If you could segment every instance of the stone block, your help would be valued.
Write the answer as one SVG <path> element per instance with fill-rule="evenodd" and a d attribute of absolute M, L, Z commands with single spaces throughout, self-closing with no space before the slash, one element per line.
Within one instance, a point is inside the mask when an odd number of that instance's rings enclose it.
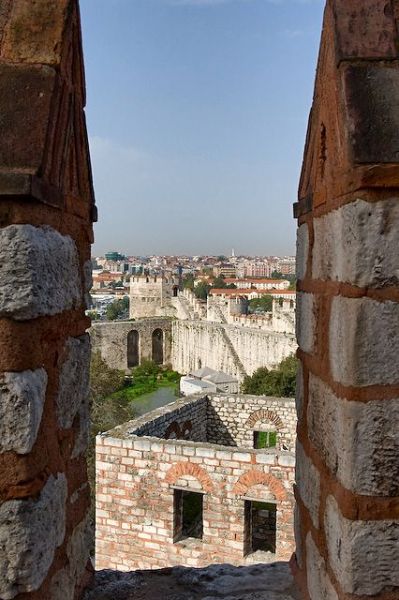
<path fill-rule="evenodd" d="M 3 503 L 0 507 L 0 597 L 4 600 L 10 600 L 20 594 L 31 592 L 38 589 L 45 578 L 52 563 L 55 550 L 63 542 L 65 533 L 65 509 L 67 493 L 67 482 L 64 474 L 58 474 L 57 478 L 50 476 L 37 499 L 10 500 Z"/>
<path fill-rule="evenodd" d="M 308 510 L 313 523 L 317 529 L 319 526 L 320 487 L 320 474 L 310 459 L 306 454 L 301 444 L 297 440 L 296 451 L 296 482 L 301 499 Z"/>
<path fill-rule="evenodd" d="M 399 521 L 388 520 L 376 521 L 352 521 L 345 518 L 342 514 L 334 497 L 329 496 L 326 503 L 325 528 L 330 565 L 344 592 L 364 596 L 371 596 L 379 594 L 394 587 L 399 588 L 398 552 L 399 546 Z"/>
<path fill-rule="evenodd" d="M 89 558 L 93 535 L 92 527 L 89 516 L 86 516 L 77 526 L 74 530 L 67 544 L 67 549 L 68 565 L 56 573 L 52 580 L 50 590 L 51 596 L 51 600 L 74 600 L 77 587 L 84 573 Z"/>
<path fill-rule="evenodd" d="M 336 381 L 348 386 L 389 385 L 399 385 L 399 338 L 398 334 L 399 312 L 399 304 L 391 301 L 380 302 L 367 298 L 356 299 L 352 298 L 335 297 L 332 303 L 331 316 L 329 330 L 329 345 L 330 365 L 333 377 Z"/>
<path fill-rule="evenodd" d="M 56 401 L 58 422 L 60 427 L 64 429 L 70 428 L 77 413 L 81 409 L 84 413 L 84 405 L 88 403 L 89 385 L 90 338 L 88 334 L 75 338 L 68 338 L 65 345 L 65 356 L 64 361 L 61 367 L 59 382 L 59 388 Z"/>
<path fill-rule="evenodd" d="M 41 368 L 33 371 L 29 370 L 18 372 L 7 372 L 0 376 L 0 452 L 12 451 L 21 454 L 26 454 L 30 452 L 36 440 L 42 417 L 47 385 L 47 372 Z"/>
<path fill-rule="evenodd" d="M 339 281 L 348 283 L 361 287 L 392 285 L 397 285 L 399 281 L 399 270 L 396 249 L 399 245 L 399 231 L 395 225 L 399 220 L 399 203 L 397 197 L 379 202 L 368 202 L 359 199 L 355 201 L 314 220 L 314 241 L 312 274 L 315 279 Z"/>
<path fill-rule="evenodd" d="M 280 466 L 287 467 L 294 467 L 295 465 L 295 456 L 292 454 L 283 454 L 278 457 L 278 463 Z"/>
<path fill-rule="evenodd" d="M 316 311 L 314 295 L 308 293 L 301 292 L 297 293 L 296 332 L 298 344 L 304 352 L 311 353 L 314 351 L 315 343 Z"/>
<path fill-rule="evenodd" d="M 309 594 L 311 600 L 338 600 L 338 596 L 327 573 L 325 562 L 318 550 L 314 542 L 311 534 L 309 533 L 306 539 L 307 567 L 307 579 Z"/>
<path fill-rule="evenodd" d="M 296 398 L 295 396 L 296 404 L 296 408 L 298 420 L 302 419 L 302 411 L 304 396 L 303 368 L 302 363 L 298 361 L 298 367 L 296 381 Z"/>
<path fill-rule="evenodd" d="M 64 236 L 50 227 L 35 227 L 31 225 L 10 225 L 0 230 L 0 317 L 7 317 L 19 320 L 27 320 L 46 315 L 52 315 L 80 306 L 82 302 L 82 293 L 78 254 L 75 242 L 68 236 Z"/>
<path fill-rule="evenodd" d="M 298 280 L 304 279 L 306 275 L 308 255 L 309 253 L 309 238 L 308 225 L 305 223 L 298 228 L 297 233 L 297 242 L 296 265 L 296 276 Z"/>
<path fill-rule="evenodd" d="M 331 472 L 348 489 L 362 495 L 395 497 L 399 495 L 399 399 L 376 401 L 366 403 L 354 402 L 337 398 L 328 386 L 318 378 L 311 374 L 309 382 L 308 426 L 310 439 Z"/>

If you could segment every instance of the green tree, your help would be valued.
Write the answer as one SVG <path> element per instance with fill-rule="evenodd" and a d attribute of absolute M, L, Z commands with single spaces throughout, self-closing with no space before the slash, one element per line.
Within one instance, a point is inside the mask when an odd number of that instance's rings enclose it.
<path fill-rule="evenodd" d="M 117 299 L 108 305 L 106 309 L 106 316 L 107 320 L 115 320 L 124 315 L 128 311 L 129 305 L 129 296 L 125 296 L 121 299 Z"/>
<path fill-rule="evenodd" d="M 268 312 L 272 312 L 273 302 L 273 297 L 269 293 L 258 298 L 251 299 L 249 302 L 249 313 L 253 313 L 257 311 Z"/>
<path fill-rule="evenodd" d="M 291 355 L 283 360 L 280 364 L 277 369 L 270 370 L 265 367 L 258 368 L 252 376 L 245 377 L 242 387 L 242 393 L 249 394 L 282 397 L 291 397 L 295 396 L 296 382 L 296 377 L 298 362 L 295 356 Z"/>
<path fill-rule="evenodd" d="M 194 293 L 197 299 L 206 300 L 209 292 L 212 286 L 204 282 L 199 282 L 194 288 Z"/>
<path fill-rule="evenodd" d="M 185 275 L 183 279 L 183 288 L 186 289 L 190 289 L 192 292 L 194 288 L 194 275 L 191 273 L 189 273 Z"/>

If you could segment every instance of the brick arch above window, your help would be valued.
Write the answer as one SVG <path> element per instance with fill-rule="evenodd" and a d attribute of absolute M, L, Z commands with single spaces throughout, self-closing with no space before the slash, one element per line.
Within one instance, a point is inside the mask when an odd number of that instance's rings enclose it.
<path fill-rule="evenodd" d="M 203 468 L 196 464 L 189 462 L 180 462 L 173 464 L 166 474 L 165 481 L 172 485 L 176 483 L 180 477 L 187 475 L 191 476 L 197 479 L 201 485 L 203 490 L 208 493 L 213 491 L 213 484 L 211 479 L 207 472 Z"/>
<path fill-rule="evenodd" d="M 256 424 L 260 421 L 268 421 L 274 424 L 274 425 L 278 431 L 283 429 L 284 425 L 280 417 L 274 412 L 268 409 L 260 409 L 251 414 L 246 422 L 246 426 L 250 428 L 254 428 Z"/>
<path fill-rule="evenodd" d="M 287 500 L 287 492 L 282 483 L 274 476 L 254 469 L 251 469 L 240 476 L 233 489 L 234 493 L 241 496 L 246 496 L 251 487 L 257 485 L 261 484 L 267 487 L 275 497 L 277 501 L 281 502 Z"/>

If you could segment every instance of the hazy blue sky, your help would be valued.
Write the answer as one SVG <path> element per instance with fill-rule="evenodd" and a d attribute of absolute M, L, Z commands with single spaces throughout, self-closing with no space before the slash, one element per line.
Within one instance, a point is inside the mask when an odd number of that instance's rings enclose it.
<path fill-rule="evenodd" d="M 99 254 L 113 248 L 129 254 L 228 253 L 233 246 L 238 254 L 292 254 L 294 250 L 295 222 L 292 217 L 314 80 L 323 6 L 323 0 L 81 0 L 88 98 L 87 114 L 96 194 L 100 220 L 96 227 L 94 253 Z"/>

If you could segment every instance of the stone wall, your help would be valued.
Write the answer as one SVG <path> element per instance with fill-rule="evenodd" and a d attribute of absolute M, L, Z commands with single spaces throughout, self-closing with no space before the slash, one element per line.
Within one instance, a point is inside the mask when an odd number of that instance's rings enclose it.
<path fill-rule="evenodd" d="M 175 370 L 183 374 L 204 366 L 229 373 L 242 381 L 245 374 L 251 374 L 260 366 L 275 367 L 286 356 L 295 353 L 297 346 L 294 335 L 247 328 L 241 326 L 225 325 L 205 321 L 177 320 L 159 317 L 152 319 L 142 319 L 130 322 L 126 321 L 116 322 L 93 323 L 90 332 L 93 351 L 99 351 L 110 367 L 127 370 L 127 338 L 129 331 L 139 331 L 140 360 L 152 358 L 152 332 L 159 327 L 164 333 L 164 364 L 170 363 Z"/>
<path fill-rule="evenodd" d="M 332 0 L 327 3 L 315 90 L 296 214 L 299 218 L 297 262 L 299 283 L 297 314 L 300 369 L 297 392 L 298 415 L 296 553 L 292 565 L 304 599 L 354 600 L 368 598 L 399 598 L 399 573 L 397 560 L 399 551 L 399 370 L 398 301 L 399 183 L 398 146 L 399 112 L 399 71 L 397 37 L 399 2 L 380 0 Z"/>
<path fill-rule="evenodd" d="M 236 377 L 241 381 L 246 374 L 251 375 L 259 367 L 273 368 L 289 355 L 295 353 L 297 347 L 294 335 L 283 333 L 277 333 L 244 327 L 201 321 L 174 321 L 172 327 L 172 365 L 179 373 L 186 373 L 198 369 L 200 365 L 227 372 Z"/>
<path fill-rule="evenodd" d="M 85 332 L 89 324 L 84 312 L 91 283 L 90 244 L 93 239 L 91 222 L 95 213 L 84 113 L 85 93 L 78 7 L 74 0 L 32 2 L 27 0 L 3 0 L 0 11 L 0 97 L 1 129 L 0 165 L 0 533 L 0 597 L 4 600 L 19 599 L 28 600 L 73 600 L 90 577 L 88 508 L 89 500 L 85 455 L 88 427 L 88 368 L 90 349 L 89 337 Z"/>
<path fill-rule="evenodd" d="M 128 334 L 132 331 L 137 331 L 139 335 L 139 351 L 140 363 L 144 360 L 152 360 L 152 334 L 157 329 L 161 329 L 164 334 L 163 342 L 164 356 L 164 364 L 170 364 L 172 360 L 171 353 L 171 339 L 172 323 L 170 319 L 164 318 L 155 318 L 153 319 L 143 319 L 131 322 L 127 321 L 97 323 L 93 323 L 89 333 L 90 335 L 93 352 L 99 351 L 102 357 L 110 367 L 124 370 L 128 370 Z"/>
<path fill-rule="evenodd" d="M 203 435 L 198 426 L 198 419 L 206 406 L 214 401 L 219 407 L 231 403 L 232 398 L 196 396 L 157 410 L 143 418 L 126 424 L 98 437 L 96 453 L 97 466 L 96 525 L 96 569 L 113 568 L 125 571 L 138 568 L 156 568 L 176 565 L 203 566 L 213 563 L 245 564 L 253 560 L 253 555 L 247 553 L 246 546 L 248 534 L 245 527 L 245 500 L 255 500 L 275 503 L 277 507 L 276 553 L 266 557 L 271 561 L 288 559 L 293 549 L 293 502 L 294 454 L 273 448 L 258 450 L 248 447 L 224 446 L 194 439 Z M 203 539 L 189 538 L 176 540 L 174 495 L 176 489 L 203 493 Z M 172 430 L 171 423 L 175 424 L 178 439 L 164 439 Z M 190 416 L 189 408 L 192 412 L 192 430 L 184 430 L 184 424 Z M 160 432 L 163 437 L 150 437 L 142 434 L 148 431 Z M 263 398 L 263 411 L 269 411 L 269 398 Z M 252 435 L 255 419 L 246 422 Z M 271 406 L 275 411 L 275 401 L 270 399 Z M 246 399 L 241 397 L 239 404 Z M 143 419 L 148 421 L 146 428 Z"/>
<path fill-rule="evenodd" d="M 231 396 L 210 394 L 209 398 L 207 416 L 207 441 L 214 443 L 221 443 L 227 445 L 234 445 L 249 448 L 253 448 L 253 431 L 277 431 L 278 448 L 295 452 L 296 432 L 296 426 L 297 420 L 295 403 L 294 399 L 268 397 L 266 402 L 264 396 L 236 395 Z"/>

